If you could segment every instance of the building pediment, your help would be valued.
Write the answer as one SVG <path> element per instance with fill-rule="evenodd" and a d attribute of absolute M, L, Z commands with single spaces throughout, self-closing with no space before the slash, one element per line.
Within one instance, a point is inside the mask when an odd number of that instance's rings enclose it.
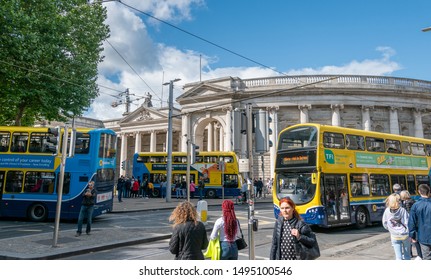
<path fill-rule="evenodd" d="M 187 84 L 184 88 L 184 93 L 177 98 L 177 101 L 181 104 L 181 100 L 186 100 L 190 98 L 196 98 L 203 97 L 207 98 L 209 97 L 213 98 L 219 95 L 224 95 L 235 92 L 238 88 L 238 86 L 242 83 L 239 78 L 227 77 L 215 79 L 202 82 L 196 83 Z"/>
<path fill-rule="evenodd" d="M 121 119 L 119 123 L 120 125 L 133 122 L 144 122 L 148 121 L 157 122 L 162 120 L 166 120 L 168 117 L 168 111 L 163 110 L 161 109 L 157 109 L 153 107 L 144 107 L 142 106 L 137 109 L 128 115 Z"/>

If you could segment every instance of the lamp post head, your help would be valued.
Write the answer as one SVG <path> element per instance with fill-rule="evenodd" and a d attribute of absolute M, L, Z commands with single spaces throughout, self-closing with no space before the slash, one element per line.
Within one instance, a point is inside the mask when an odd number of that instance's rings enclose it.
<path fill-rule="evenodd" d="M 431 26 L 429 27 L 423 28 L 422 31 L 424 32 L 431 31 Z"/>

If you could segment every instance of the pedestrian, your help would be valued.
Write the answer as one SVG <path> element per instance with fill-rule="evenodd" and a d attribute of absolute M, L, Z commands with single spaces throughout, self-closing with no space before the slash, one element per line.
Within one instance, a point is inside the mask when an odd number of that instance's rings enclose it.
<path fill-rule="evenodd" d="M 80 210 L 78 220 L 78 226 L 77 231 L 75 236 L 78 237 L 81 235 L 82 231 L 82 227 L 84 219 L 86 219 L 87 224 L 86 225 L 86 235 L 90 235 L 91 230 L 92 218 L 94 207 L 95 201 L 97 194 L 95 189 L 94 188 L 94 181 L 89 181 L 88 186 L 84 191 L 82 196 L 83 196 L 82 204 Z"/>
<path fill-rule="evenodd" d="M 230 200 L 224 200 L 222 204 L 222 217 L 218 218 L 215 222 L 210 238 L 212 241 L 219 237 L 220 243 L 220 260 L 238 260 L 238 249 L 235 240 L 241 238 L 241 234 L 239 226 L 234 209 L 234 203 Z"/>
<path fill-rule="evenodd" d="M 204 256 L 202 250 L 206 249 L 209 244 L 204 224 L 198 220 L 198 215 L 194 205 L 187 201 L 184 201 L 176 207 L 169 218 L 169 221 L 173 221 L 173 232 L 169 244 L 169 249 L 171 253 L 175 255 L 175 260 L 204 260 Z"/>
<path fill-rule="evenodd" d="M 125 183 L 124 180 L 124 176 L 122 175 L 118 178 L 117 185 L 117 197 L 119 202 L 122 202 L 122 196 Z"/>
<path fill-rule="evenodd" d="M 431 207 L 430 188 L 427 184 L 420 184 L 418 187 L 418 191 L 421 197 L 415 202 L 410 211 L 409 222 L 408 220 L 409 235 L 412 239 L 412 242 L 419 242 L 421 250 L 423 260 L 431 260 Z"/>
<path fill-rule="evenodd" d="M 247 201 L 247 200 L 248 194 L 247 196 L 248 190 L 248 186 L 247 179 L 244 179 L 241 189 L 242 201 L 242 203 L 246 203 Z"/>
<path fill-rule="evenodd" d="M 409 235 L 409 231 L 407 226 L 409 217 L 408 211 L 401 206 L 400 196 L 398 193 L 394 193 L 387 197 L 386 202 L 386 208 L 382 217 L 382 223 L 384 228 L 390 232 L 392 247 L 393 245 L 396 260 L 411 260 L 411 241 Z"/>
<path fill-rule="evenodd" d="M 270 260 L 298 260 L 302 259 L 299 250 L 299 242 L 300 242 L 308 247 L 310 247 L 317 242 L 309 225 L 303 222 L 298 212 L 297 212 L 295 203 L 290 198 L 286 197 L 281 199 L 279 202 L 280 211 L 280 215 L 276 221 L 274 226 L 270 256 Z"/>
<path fill-rule="evenodd" d="M 190 190 L 190 196 L 193 200 L 194 198 L 195 190 L 196 186 L 194 182 L 195 181 L 191 181 L 189 186 Z"/>
<path fill-rule="evenodd" d="M 401 203 L 401 207 L 405 208 L 410 215 L 410 212 L 411 208 L 416 201 L 412 198 L 411 197 L 409 192 L 410 191 L 404 190 L 400 192 Z M 415 246 L 417 257 L 422 258 L 422 255 L 419 243 L 417 242 L 411 242 L 412 246 Z M 413 257 L 412 250 L 411 251 L 411 257 Z"/>
<path fill-rule="evenodd" d="M 205 185 L 204 178 L 202 177 L 200 177 L 198 183 L 199 196 L 199 200 L 202 200 L 205 195 L 204 196 L 204 191 Z"/>
<path fill-rule="evenodd" d="M 393 193 L 395 193 L 399 194 L 401 191 L 402 190 L 401 185 L 400 185 L 396 183 L 396 184 L 393 185 Z"/>
<path fill-rule="evenodd" d="M 161 193 L 161 198 L 165 198 L 166 196 L 167 182 L 166 180 L 168 179 L 164 178 L 163 177 L 161 184 L 160 183 Z"/>

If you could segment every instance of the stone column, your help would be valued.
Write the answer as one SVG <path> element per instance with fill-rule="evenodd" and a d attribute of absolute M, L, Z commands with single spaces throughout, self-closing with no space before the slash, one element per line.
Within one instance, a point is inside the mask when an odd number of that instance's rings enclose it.
<path fill-rule="evenodd" d="M 420 109 L 415 109 L 413 110 L 414 116 L 414 135 L 415 137 L 424 138 L 423 126 L 422 121 L 422 113 Z"/>
<path fill-rule="evenodd" d="M 332 113 L 332 125 L 335 126 L 340 126 L 341 124 L 341 119 L 339 110 L 344 108 L 344 105 L 342 104 L 333 104 L 331 105 Z"/>
<path fill-rule="evenodd" d="M 207 127 L 208 131 L 207 135 L 208 137 L 207 142 L 207 151 L 213 151 L 214 146 L 213 148 L 214 131 L 214 123 L 210 122 Z"/>
<path fill-rule="evenodd" d="M 153 130 L 152 129 L 150 136 L 150 152 L 156 152 L 157 142 L 157 133 Z"/>
<path fill-rule="evenodd" d="M 363 130 L 370 131 L 371 129 L 371 122 L 370 113 L 370 109 L 374 109 L 373 108 L 372 106 L 362 106 L 362 126 Z"/>
<path fill-rule="evenodd" d="M 125 133 L 121 133 L 121 145 L 120 160 L 120 164 L 127 161 L 127 136 Z M 126 170 L 124 170 L 120 168 L 120 175 L 126 175 Z"/>
<path fill-rule="evenodd" d="M 136 132 L 135 135 L 135 153 L 137 153 L 141 152 L 141 132 Z"/>
<path fill-rule="evenodd" d="M 181 144 L 181 151 L 183 152 L 187 152 L 187 139 L 191 139 L 191 135 L 189 135 L 190 131 L 190 114 L 188 113 L 183 115 L 182 114 L 182 119 Z"/>
<path fill-rule="evenodd" d="M 224 133 L 224 141 L 220 143 L 223 143 L 224 144 L 220 146 L 220 149 L 224 151 L 231 151 L 232 149 L 232 108 L 227 108 L 225 118 L 226 127 L 222 127 L 221 130 L 223 132 L 222 137 Z"/>
<path fill-rule="evenodd" d="M 396 107 L 390 107 L 390 114 L 389 118 L 390 132 L 391 134 L 395 134 L 399 135 L 400 134 L 398 118 L 398 108 Z"/>
<path fill-rule="evenodd" d="M 307 104 L 308 105 L 299 105 L 298 108 L 300 111 L 300 122 L 301 124 L 310 122 L 309 121 L 309 114 L 308 110 L 311 109 L 311 105 Z"/>

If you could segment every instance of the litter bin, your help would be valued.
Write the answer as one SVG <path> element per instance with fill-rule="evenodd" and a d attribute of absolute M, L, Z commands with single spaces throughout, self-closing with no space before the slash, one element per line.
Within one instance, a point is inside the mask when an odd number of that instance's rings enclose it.
<path fill-rule="evenodd" d="M 199 200 L 197 204 L 197 211 L 200 218 L 200 221 L 204 223 L 205 224 L 207 223 L 207 219 L 208 205 L 206 201 L 204 200 Z"/>

